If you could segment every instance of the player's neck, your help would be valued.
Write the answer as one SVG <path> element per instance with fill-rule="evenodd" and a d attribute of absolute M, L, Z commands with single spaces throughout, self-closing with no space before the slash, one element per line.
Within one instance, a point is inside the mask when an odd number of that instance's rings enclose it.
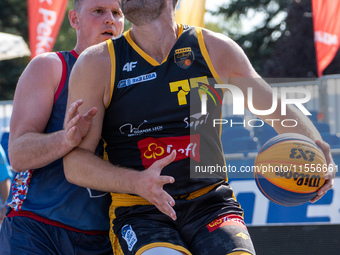
<path fill-rule="evenodd" d="M 79 43 L 77 43 L 74 49 L 74 51 L 79 55 L 87 48 L 83 47 L 82 48 L 82 44 L 81 46 Z"/>
<path fill-rule="evenodd" d="M 165 19 L 160 18 L 146 25 L 140 26 L 133 26 L 133 27 L 130 33 L 132 40 L 147 54 L 159 63 L 161 63 L 167 56 L 175 43 L 176 43 L 178 35 L 178 27 L 174 20 L 169 18 Z"/>

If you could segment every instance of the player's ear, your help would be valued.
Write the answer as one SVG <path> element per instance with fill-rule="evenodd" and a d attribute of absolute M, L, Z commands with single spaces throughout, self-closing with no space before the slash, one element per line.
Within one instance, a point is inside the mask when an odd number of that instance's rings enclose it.
<path fill-rule="evenodd" d="M 70 23 L 70 24 L 73 28 L 78 29 L 79 27 L 79 16 L 78 12 L 74 10 L 70 10 L 68 16 Z"/>

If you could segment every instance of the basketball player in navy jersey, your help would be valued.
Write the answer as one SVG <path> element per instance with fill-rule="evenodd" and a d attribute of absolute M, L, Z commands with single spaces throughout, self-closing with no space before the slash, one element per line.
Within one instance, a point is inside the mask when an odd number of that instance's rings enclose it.
<path fill-rule="evenodd" d="M 109 218 L 107 214 L 110 202 L 110 196 L 106 193 L 80 187 L 69 183 L 64 176 L 62 157 L 78 145 L 90 126 L 91 119 L 95 112 L 94 108 L 83 115 L 79 115 L 77 109 L 82 104 L 81 100 L 75 101 L 65 115 L 68 92 L 68 82 L 71 70 L 79 54 L 88 47 L 119 35 L 123 30 L 124 18 L 117 0 L 75 0 L 74 9 L 69 12 L 70 25 L 77 30 L 77 43 L 73 51 L 67 52 L 45 53 L 37 56 L 29 64 L 19 79 L 14 98 L 10 129 L 9 151 L 10 159 L 13 168 L 17 173 L 12 184 L 10 196 L 7 201 L 8 208 L 6 217 L 3 223 L 0 240 L 0 254 L 113 254 L 108 235 L 109 225 Z M 64 117 L 68 124 L 63 131 Z"/>
<path fill-rule="evenodd" d="M 110 235 L 115 254 L 169 255 L 184 254 L 244 255 L 255 254 L 253 244 L 243 221 L 243 211 L 236 200 L 224 174 L 213 174 L 208 178 L 190 178 L 191 167 L 225 165 L 220 139 L 220 127 L 213 125 L 213 119 L 221 117 L 221 107 L 216 106 L 211 98 L 207 102 L 207 115 L 196 125 L 191 125 L 190 121 L 201 113 L 201 96 L 207 92 L 222 99 L 223 91 L 212 87 L 220 79 L 239 87 L 245 95 L 246 87 L 253 87 L 254 109 L 270 109 L 272 100 L 270 86 L 261 80 L 238 45 L 226 36 L 203 29 L 176 24 L 174 20 L 175 0 L 119 0 L 120 5 L 126 18 L 132 22 L 132 29 L 122 36 L 89 48 L 81 56 L 74 68 L 70 81 L 69 108 L 73 101 L 81 98 L 84 102 L 79 111 L 83 113 L 95 106 L 98 113 L 93 117 L 90 130 L 78 147 L 64 157 L 64 171 L 68 180 L 81 186 L 111 192 L 112 202 L 110 209 L 111 226 Z M 289 106 L 286 118 L 298 120 L 299 126 L 288 130 L 275 125 L 277 133 L 294 132 L 304 134 L 317 141 L 325 153 L 328 163 L 332 162 L 329 148 L 306 116 Z M 105 141 L 105 161 L 93 155 L 100 136 Z M 333 176 L 328 175 L 326 183 L 313 201 L 318 199 L 333 185 Z M 267 119 L 280 119 L 280 109 L 278 109 Z M 248 83 L 243 83 L 241 78 L 248 78 Z"/>

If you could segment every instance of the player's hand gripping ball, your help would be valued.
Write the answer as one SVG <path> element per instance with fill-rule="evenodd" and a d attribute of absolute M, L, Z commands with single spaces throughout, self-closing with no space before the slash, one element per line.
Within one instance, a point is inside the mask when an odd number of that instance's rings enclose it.
<path fill-rule="evenodd" d="M 266 142 L 260 150 L 255 160 L 256 171 L 254 171 L 254 175 L 256 183 L 262 194 L 275 203 L 286 206 L 295 206 L 303 204 L 309 201 L 317 195 L 317 190 L 325 183 L 324 176 L 327 171 L 327 163 L 322 151 L 313 140 L 303 135 L 292 133 L 285 133 L 287 134 L 278 135 Z"/>

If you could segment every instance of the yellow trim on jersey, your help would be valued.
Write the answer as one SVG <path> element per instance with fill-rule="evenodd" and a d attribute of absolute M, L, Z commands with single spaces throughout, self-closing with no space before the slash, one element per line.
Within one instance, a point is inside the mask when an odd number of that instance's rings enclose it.
<path fill-rule="evenodd" d="M 129 207 L 137 205 L 153 205 L 145 199 L 139 196 L 135 196 L 127 194 L 111 193 L 112 203 L 113 206 L 118 207 Z"/>
<path fill-rule="evenodd" d="M 200 49 L 203 56 L 208 66 L 210 71 L 213 75 L 213 76 L 219 84 L 223 84 L 223 82 L 222 80 L 217 73 L 213 65 L 209 55 L 205 44 L 203 35 L 202 30 L 200 27 L 196 27 L 196 32 Z M 220 129 L 220 141 L 222 150 L 223 152 L 223 147 L 221 142 L 222 126 L 221 124 Z M 226 89 L 222 89 L 223 93 L 223 97 Z M 228 178 L 226 174 L 226 181 L 228 181 Z M 224 157 L 224 162 L 226 166 L 226 164 L 225 159 Z M 221 119 L 222 117 L 222 111 L 221 113 Z M 236 201 L 237 201 L 235 197 L 233 196 Z"/>
<path fill-rule="evenodd" d="M 205 44 L 203 35 L 202 30 L 200 27 L 196 27 L 196 32 L 199 45 L 201 52 L 208 66 L 210 71 L 213 75 L 213 76 L 219 84 L 221 84 L 223 83 L 219 76 L 218 75 L 213 65 L 209 55 Z M 224 88 L 223 91 L 224 93 Z"/>
<path fill-rule="evenodd" d="M 120 245 L 118 238 L 115 234 L 113 230 L 113 220 L 116 218 L 115 213 L 115 209 L 117 208 L 111 205 L 109 210 L 110 224 L 109 239 L 110 237 L 111 245 L 113 250 L 113 254 L 118 255 L 124 255 L 124 254 Z"/>
<path fill-rule="evenodd" d="M 104 144 L 103 145 L 103 158 L 104 160 L 109 162 L 109 159 L 108 154 L 106 150 L 107 145 L 106 141 L 102 138 Z"/>
<path fill-rule="evenodd" d="M 226 255 L 253 255 L 251 253 L 243 251 L 239 251 L 235 252 L 229 253 Z"/>
<path fill-rule="evenodd" d="M 183 25 L 178 23 L 177 22 L 178 30 L 178 35 L 177 40 L 183 32 Z"/>
<path fill-rule="evenodd" d="M 112 203 L 111 205 L 115 207 L 129 207 L 137 205 L 152 205 L 150 202 L 143 198 L 139 196 L 135 196 L 127 194 L 111 193 Z M 201 189 L 194 192 L 190 193 L 187 197 L 184 195 L 173 197 L 176 199 L 182 197 L 186 197 L 185 199 L 186 200 L 191 200 L 201 196 L 209 192 L 215 188 L 215 187 L 220 184 L 214 184 Z"/>
<path fill-rule="evenodd" d="M 183 247 L 178 245 L 170 244 L 172 243 L 160 242 L 154 242 L 156 243 L 151 243 L 147 245 L 146 245 L 139 249 L 136 253 L 136 255 L 140 255 L 144 252 L 152 248 L 160 247 L 164 247 L 169 248 L 182 252 L 187 255 L 192 255 L 192 253 L 190 251 Z"/>
<path fill-rule="evenodd" d="M 153 66 L 159 66 L 160 64 L 155 60 L 143 51 L 132 39 L 130 35 L 130 30 L 126 32 L 125 31 L 124 35 L 126 39 L 132 48 L 142 57 Z"/>
<path fill-rule="evenodd" d="M 124 33 L 124 36 L 132 48 L 142 57 L 153 66 L 159 66 L 166 62 L 168 58 L 168 54 L 161 64 L 159 63 L 154 59 L 142 50 L 132 39 L 130 34 L 131 30 L 131 29 Z M 183 25 L 181 24 L 177 24 L 178 28 L 178 34 L 177 39 L 179 38 L 183 31 Z"/>
<path fill-rule="evenodd" d="M 222 125 L 220 125 L 219 134 L 219 140 L 222 151 L 223 159 L 225 167 L 226 165 L 226 159 L 225 161 L 223 146 L 221 138 L 222 132 Z M 228 176 L 226 172 L 226 176 L 225 181 L 228 182 Z M 220 120 L 221 118 L 222 120 L 222 114 L 223 114 L 221 110 Z M 234 196 L 233 194 L 234 199 L 237 201 L 235 197 Z"/>
<path fill-rule="evenodd" d="M 220 127 L 220 133 L 219 137 L 220 139 L 219 139 L 223 154 L 224 165 L 226 166 L 226 161 L 224 155 L 223 147 L 221 139 L 222 130 L 222 124 Z M 232 197 L 233 197 L 236 202 L 237 200 L 234 194 L 234 191 L 232 190 Z M 226 172 L 226 176 L 225 181 L 228 182 L 228 176 Z M 244 212 L 242 215 L 243 219 L 244 217 Z M 221 120 L 222 118 L 222 111 L 221 113 Z M 241 208 L 241 206 L 239 203 L 239 207 Z M 232 187 L 230 188 L 232 189 Z"/>
<path fill-rule="evenodd" d="M 108 103 L 106 107 L 106 109 L 108 108 L 111 102 L 113 94 L 115 80 L 116 70 L 116 59 L 115 52 L 113 44 L 113 41 L 110 39 L 109 39 L 105 42 L 107 42 L 109 52 L 111 60 L 111 68 L 110 91 L 110 98 Z"/>
<path fill-rule="evenodd" d="M 223 84 L 223 82 L 222 80 L 217 73 L 213 65 L 209 55 L 205 44 L 203 35 L 202 30 L 200 27 L 196 27 L 196 32 L 200 49 L 203 56 L 208 66 L 210 71 L 213 75 L 213 76 L 219 84 Z M 222 129 L 222 124 L 220 127 L 220 137 L 221 139 Z M 222 89 L 223 93 L 223 97 L 226 89 Z M 221 147 L 223 152 L 223 147 L 220 138 Z M 228 181 L 228 177 L 226 175 L 226 181 Z M 224 157 L 224 162 L 226 165 L 225 159 Z M 236 199 L 233 194 L 234 199 L 237 201 Z M 222 117 L 222 111 L 221 113 L 221 119 Z"/>
<path fill-rule="evenodd" d="M 209 192 L 215 188 L 218 184 L 213 184 L 215 185 L 211 185 L 196 191 L 189 194 L 189 196 L 185 199 L 187 200 L 191 200 L 201 196 L 208 193 Z"/>

